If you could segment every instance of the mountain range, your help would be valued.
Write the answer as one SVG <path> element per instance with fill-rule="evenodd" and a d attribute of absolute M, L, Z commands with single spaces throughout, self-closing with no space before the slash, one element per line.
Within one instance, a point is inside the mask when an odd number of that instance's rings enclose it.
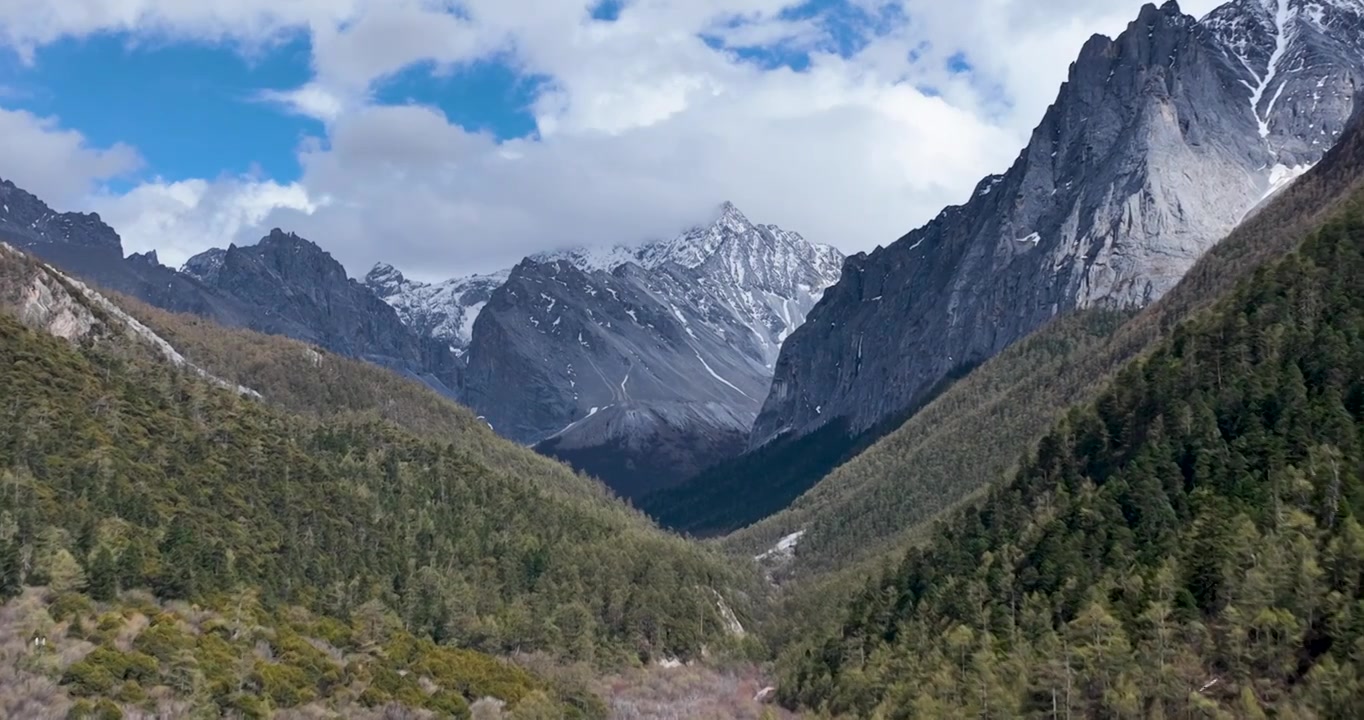
<path fill-rule="evenodd" d="M 1029 143 L 1006 173 L 984 179 L 965 205 L 954 207 L 881 251 L 853 256 L 841 281 L 787 346 L 777 366 L 772 390 L 749 442 L 755 448 L 785 433 L 803 435 L 835 419 L 846 418 L 850 432 L 860 432 L 914 404 L 956 369 L 977 365 L 1058 315 L 1080 307 L 1141 308 L 1165 294 L 1201 256 L 1287 179 L 1315 163 L 1333 145 L 1352 114 L 1355 95 L 1364 85 L 1364 23 L 1358 3 L 1303 0 L 1235 0 L 1200 21 L 1182 13 L 1176 3 L 1148 7 L 1116 40 L 1097 36 L 1086 44 Z"/>
<path fill-rule="evenodd" d="M 504 436 L 533 446 L 603 480 L 623 495 L 634 497 L 681 483 L 717 459 L 741 453 L 768 387 L 780 348 L 839 274 L 844 257 L 840 252 L 774 226 L 754 224 L 732 203 L 723 203 L 714 219 L 669 239 L 630 247 L 580 247 L 536 254 L 507 271 L 428 284 L 410 281 L 390 265 L 379 263 L 366 275 L 365 284 L 396 309 L 410 328 L 447 343 L 468 364 L 463 399 Z"/>
<path fill-rule="evenodd" d="M 711 532 L 741 527 L 776 509 L 766 505 L 719 522 L 703 519 L 728 501 L 726 489 L 742 477 L 779 507 L 920 409 L 951 383 L 1059 316 L 1089 308 L 1139 310 L 1165 295 L 1203 254 L 1278 191 L 1312 166 L 1334 145 L 1354 112 L 1364 80 L 1364 8 L 1352 1 L 1234 0 L 1200 20 L 1183 13 L 1175 2 L 1146 6 L 1118 38 L 1095 36 L 1085 44 L 1054 101 L 1009 170 L 981 180 L 969 199 L 882 249 L 850 257 L 841 278 L 783 347 L 770 391 L 748 441 L 750 452 L 645 505 L 673 526 Z M 814 463 L 808 458 L 812 444 L 828 448 Z"/>
<path fill-rule="evenodd" d="M 463 717 L 774 717 L 769 701 L 816 717 L 1357 717 L 1364 704 L 1364 7 L 1358 0 L 1234 0 L 1200 19 L 1149 4 L 1117 38 L 1092 37 L 1014 165 L 980 182 L 966 201 L 882 249 L 852 256 L 747 218 L 732 203 L 678 236 L 633 246 L 571 248 L 534 255 L 501 272 L 425 284 L 384 263 L 356 281 L 318 245 L 278 229 L 254 245 L 207 251 L 173 271 L 150 253 L 124 258 L 119 236 L 95 215 L 57 213 L 9 182 L 0 191 L 0 625 L 21 630 L 0 635 L 0 715 L 82 717 L 136 712 L 371 717 L 432 713 Z M 772 670 L 771 687 L 742 687 L 742 711 L 677 709 L 667 695 L 719 697 Z M 618 692 L 620 667 L 644 673 L 658 711 L 595 697 Z M 723 538 L 707 544 L 668 534 L 619 495 L 673 529 Z M 703 688 L 715 667 L 731 674 Z"/>

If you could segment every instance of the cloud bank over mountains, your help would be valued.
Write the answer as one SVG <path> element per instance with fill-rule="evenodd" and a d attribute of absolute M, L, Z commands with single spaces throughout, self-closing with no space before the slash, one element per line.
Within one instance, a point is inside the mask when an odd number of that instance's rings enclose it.
<path fill-rule="evenodd" d="M 950 204 L 962 202 L 983 175 L 1006 168 L 1053 96 L 1079 46 L 1093 33 L 1117 34 L 1141 4 L 1135 0 L 1032 2 L 1025 0 L 813 0 L 642 0 L 602 3 L 559 0 L 88 0 L 79 3 L 20 0 L 0 5 L 0 44 L 19 75 L 44 63 L 44 48 L 95 36 L 118 35 L 130 53 L 155 53 L 167 45 L 195 42 L 251 59 L 266 57 L 288 43 L 306 42 L 309 80 L 299 86 L 261 87 L 242 104 L 268 104 L 284 117 L 309 117 L 312 130 L 298 137 L 296 177 L 271 177 L 261 173 L 176 178 L 145 162 L 133 140 L 96 144 L 93 131 L 19 109 L 6 92 L 0 98 L 0 172 L 66 209 L 96 209 L 123 234 L 130 252 L 156 248 L 166 262 L 178 262 L 209 246 L 250 242 L 277 224 L 319 241 L 356 275 L 380 258 L 428 279 L 506 267 L 525 254 L 566 245 L 633 242 L 666 235 L 705 218 L 721 200 L 733 200 L 752 215 L 853 252 L 889 242 Z M 429 83 L 495 67 L 523 93 L 489 91 L 457 108 L 461 117 L 490 117 L 481 129 L 451 119 L 450 107 L 389 97 L 394 82 Z M 498 117 L 523 115 L 529 133 L 508 133 Z M 1183 5 L 1197 15 L 1215 5 L 1209 0 Z"/>

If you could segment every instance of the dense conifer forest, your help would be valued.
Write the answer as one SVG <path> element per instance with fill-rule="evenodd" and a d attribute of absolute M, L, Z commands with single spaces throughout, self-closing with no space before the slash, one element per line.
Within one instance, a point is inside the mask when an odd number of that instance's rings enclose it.
<path fill-rule="evenodd" d="M 993 488 L 982 502 L 943 518 L 929 540 L 864 587 L 833 632 L 786 653 L 781 691 L 786 702 L 857 717 L 1355 717 L 1363 705 L 1364 493 L 1362 431 L 1364 427 L 1364 217 L 1353 211 L 1323 228 L 1298 252 L 1261 270 L 1211 311 L 1179 327 L 1154 353 L 1124 370 L 1097 400 L 1068 414 L 1006 484 Z"/>
<path fill-rule="evenodd" d="M 585 478 L 496 438 L 469 414 L 396 377 L 390 382 L 415 417 L 441 423 L 441 432 L 418 432 L 315 393 L 310 414 L 294 414 L 172 366 L 117 330 L 120 322 L 38 264 L 3 256 L 9 302 L 44 283 L 69 294 L 73 314 L 94 319 L 92 330 L 72 343 L 0 315 L 0 601 L 19 597 L 26 587 L 47 587 L 32 633 L 61 623 L 65 634 L 96 645 L 96 651 L 62 670 L 60 683 L 77 696 L 137 703 L 151 687 L 223 712 L 253 714 L 339 697 L 365 708 L 392 702 L 449 713 L 488 694 L 512 706 L 530 696 L 593 717 L 603 710 L 580 683 L 570 691 L 487 656 L 538 653 L 558 662 L 609 668 L 718 652 L 739 642 L 743 574 L 713 553 L 665 535 Z M 364 388 L 369 366 L 318 356 L 333 369 L 300 374 L 343 395 Z M 150 631 L 123 629 L 129 617 L 150 619 L 162 650 L 146 650 L 137 643 Z M 298 398 L 296 385 L 282 380 L 261 384 L 266 393 Z M 265 667 L 252 669 L 255 640 L 264 642 Z M 336 662 L 319 659 L 313 642 L 335 650 Z M 301 360 L 305 346 L 282 341 L 281 349 Z"/>

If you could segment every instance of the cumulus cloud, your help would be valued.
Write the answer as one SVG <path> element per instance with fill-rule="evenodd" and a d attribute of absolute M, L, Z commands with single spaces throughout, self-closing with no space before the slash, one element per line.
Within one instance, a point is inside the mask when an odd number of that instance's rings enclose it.
<path fill-rule="evenodd" d="M 305 188 L 296 183 L 286 185 L 243 177 L 209 181 L 200 179 L 172 182 L 157 180 L 143 184 L 123 195 L 102 194 L 94 198 L 93 204 L 105 221 L 122 232 L 126 253 L 156 250 L 162 262 L 176 266 L 205 249 L 204 238 L 212 238 L 220 242 L 254 242 L 257 227 L 272 213 L 286 208 L 306 216 L 326 206 L 330 199 L 312 197 Z"/>
<path fill-rule="evenodd" d="M 299 151 L 304 175 L 291 185 L 250 179 L 151 183 L 124 196 L 104 196 L 99 203 L 135 248 L 174 248 L 173 257 L 284 225 L 322 243 L 358 275 L 380 259 L 429 278 L 504 267 L 530 252 L 568 244 L 630 242 L 666 234 L 704 218 L 721 200 L 731 199 L 758 221 L 773 222 L 853 252 L 892 241 L 950 203 L 963 201 L 981 176 L 1006 168 L 1047 106 L 1084 40 L 1093 33 L 1117 34 L 1136 15 L 1141 0 L 956 0 L 843 0 L 842 17 L 792 11 L 804 6 L 791 0 L 632 0 L 613 22 L 594 21 L 585 0 L 203 0 L 87 0 L 74 8 L 42 0 L 0 3 L 0 36 L 22 51 L 59 37 L 110 29 L 252 42 L 301 28 L 312 38 L 314 79 L 302 87 L 264 90 L 260 98 L 325 122 L 325 135 Z M 376 106 L 373 91 L 386 78 L 419 62 L 445 73 L 490 57 L 545 80 L 531 108 L 538 128 L 534 136 L 501 143 L 453 124 L 435 108 Z M 810 54 L 802 72 L 755 61 L 740 51 L 757 46 Z M 1185 10 L 1205 13 L 1214 0 L 1195 0 Z"/>
<path fill-rule="evenodd" d="M 437 111 L 419 107 L 373 107 L 337 120 L 328 147 L 305 152 L 303 185 L 343 200 L 307 218 L 283 211 L 269 220 L 320 239 L 356 273 L 379 257 L 419 273 L 452 274 L 510 265 L 523 255 L 557 245 L 623 243 L 670 234 L 709 215 L 721 199 L 730 198 L 754 218 L 798 229 L 810 237 L 851 247 L 871 237 L 887 243 L 906 230 L 911 218 L 929 216 L 979 180 L 979 168 L 1003 166 L 1016 151 L 1007 132 L 976 122 L 971 115 L 906 86 L 888 86 L 871 79 L 848 82 L 841 61 L 831 60 L 811 70 L 819 80 L 787 71 L 761 87 L 737 85 L 738 96 L 697 100 L 689 111 L 618 134 L 584 133 L 502 143 L 451 125 Z"/>
<path fill-rule="evenodd" d="M 39 117 L 25 111 L 11 111 L 0 108 L 0 175 L 59 207 L 78 207 L 81 201 L 98 183 L 123 176 L 137 169 L 142 161 L 134 149 L 122 144 L 103 149 L 92 147 L 83 135 L 73 130 L 62 128 L 56 118 Z"/>

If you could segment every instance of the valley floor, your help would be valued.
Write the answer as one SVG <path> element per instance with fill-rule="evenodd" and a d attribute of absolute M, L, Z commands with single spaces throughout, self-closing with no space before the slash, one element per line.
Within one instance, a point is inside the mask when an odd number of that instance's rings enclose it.
<path fill-rule="evenodd" d="M 791 720 L 801 717 L 774 704 L 765 704 L 757 699 L 760 692 L 769 686 L 770 680 L 754 667 L 719 669 L 698 665 L 675 667 L 655 667 L 627 672 L 604 679 L 597 691 L 607 700 L 613 720 Z"/>
<path fill-rule="evenodd" d="M 224 679 L 271 700 L 286 691 L 269 670 L 297 665 L 296 650 L 285 650 L 287 631 L 260 627 L 180 602 L 161 603 L 136 592 L 109 606 L 93 606 L 84 597 L 57 594 L 46 588 L 28 588 L 0 608 L 0 718 L 42 720 L 72 718 L 171 719 L 214 716 L 195 695 L 205 680 Z M 754 665 L 715 667 L 699 664 L 656 664 L 595 678 L 589 666 L 563 666 L 540 656 L 522 656 L 515 663 L 560 686 L 586 688 L 599 697 L 613 720 L 792 720 L 801 717 L 770 703 L 770 678 Z M 342 718 L 349 720 L 419 720 L 446 716 L 397 704 L 371 703 L 369 695 L 378 680 L 366 676 L 366 666 L 386 653 L 381 649 L 346 653 L 319 638 L 305 639 L 340 682 L 330 696 L 285 709 L 242 707 L 238 716 L 287 719 Z M 181 648 L 172 677 L 156 671 L 141 672 L 132 658 L 146 660 L 151 668 L 174 633 L 209 637 L 229 631 L 239 651 L 221 668 L 211 652 Z M 503 702 L 489 698 L 470 705 L 472 720 L 546 720 L 559 715 L 550 708 L 530 708 L 524 702 L 509 712 Z M 421 683 L 429 690 L 436 687 L 428 680 Z"/>

